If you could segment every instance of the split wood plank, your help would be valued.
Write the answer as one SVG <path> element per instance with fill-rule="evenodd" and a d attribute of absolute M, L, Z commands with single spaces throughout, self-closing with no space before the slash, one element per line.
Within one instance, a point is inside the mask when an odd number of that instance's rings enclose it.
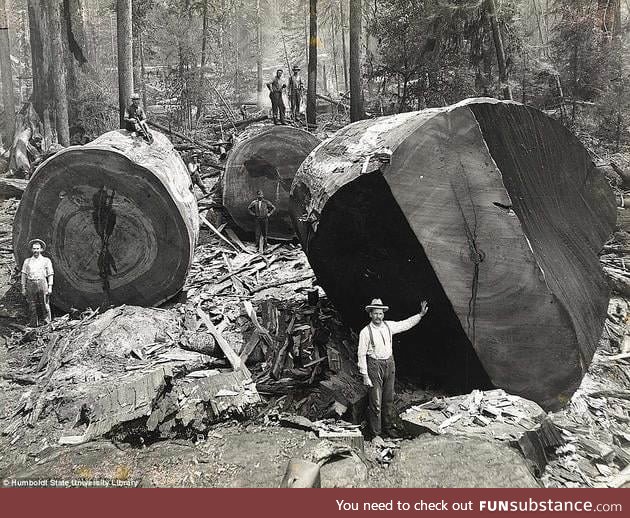
<path fill-rule="evenodd" d="M 197 313 L 205 325 L 208 330 L 212 335 L 230 363 L 234 370 L 247 369 L 239 357 L 214 325 L 207 314 L 203 310 L 199 305 L 197 308 Z"/>

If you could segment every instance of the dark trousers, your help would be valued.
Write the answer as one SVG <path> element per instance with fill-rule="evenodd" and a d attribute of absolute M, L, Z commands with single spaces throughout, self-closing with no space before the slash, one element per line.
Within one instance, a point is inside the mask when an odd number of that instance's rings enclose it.
<path fill-rule="evenodd" d="M 266 247 L 267 245 L 268 223 L 268 217 L 255 217 L 255 226 L 256 246 L 259 247 L 260 245 L 260 241 L 261 235 L 263 238 L 263 246 Z"/>
<path fill-rule="evenodd" d="M 291 95 L 291 112 L 292 118 L 293 120 L 297 120 L 299 116 L 301 100 L 301 94 L 297 92 L 296 92 Z"/>
<path fill-rule="evenodd" d="M 270 97 L 272 105 L 272 111 L 273 119 L 274 123 L 277 123 L 278 113 L 279 111 L 280 121 L 283 125 L 285 122 L 285 107 L 282 96 L 282 92 L 271 92 Z"/>
<path fill-rule="evenodd" d="M 369 430 L 372 436 L 380 436 L 383 428 L 387 433 L 391 427 L 394 395 L 395 365 L 393 356 L 385 360 L 378 360 L 367 356 L 367 366 L 368 374 L 373 386 L 369 391 L 367 414 L 368 420 Z"/>
<path fill-rule="evenodd" d="M 35 327 L 51 322 L 51 311 L 49 303 L 48 286 L 46 278 L 38 280 L 27 280 L 26 285 L 26 298 L 28 303 L 30 322 L 30 326 Z"/>

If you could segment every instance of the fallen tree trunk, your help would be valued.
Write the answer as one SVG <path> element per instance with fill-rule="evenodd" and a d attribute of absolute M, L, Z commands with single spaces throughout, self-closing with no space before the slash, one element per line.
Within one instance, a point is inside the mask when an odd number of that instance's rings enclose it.
<path fill-rule="evenodd" d="M 376 296 L 392 307 L 389 317 L 395 320 L 419 311 L 421 299 L 429 300 L 430 311 L 420 325 L 404 335 L 397 350 L 400 369 L 426 382 L 457 390 L 495 386 L 535 401 L 545 408 L 557 408 L 566 403 L 579 384 L 595 352 L 606 315 L 609 292 L 597 255 L 615 226 L 615 199 L 603 176 L 596 169 L 583 145 L 561 125 L 535 109 L 514 103 L 477 98 L 450 107 L 403 114 L 355 123 L 341 130 L 307 158 L 296 175 L 291 192 L 291 215 L 312 267 L 326 293 L 351 325 L 358 329 L 367 322 L 363 306 Z"/>
<path fill-rule="evenodd" d="M 342 102 L 343 101 L 333 99 L 333 98 L 320 94 L 316 94 L 316 98 L 323 100 L 338 107 L 340 107 L 344 109 L 345 110 L 349 110 L 350 107 Z"/>
<path fill-rule="evenodd" d="M 269 236 L 278 239 L 290 239 L 295 235 L 288 210 L 289 198 L 289 191 L 294 175 L 307 155 L 318 145 L 319 139 L 310 133 L 290 127 L 274 126 L 236 145 L 229 156 L 223 181 L 223 204 L 239 227 L 250 232 L 254 231 L 254 219 L 248 211 L 249 203 L 256 198 L 257 190 L 262 190 L 267 198 L 276 206 L 277 212 L 269 219 Z"/>
<path fill-rule="evenodd" d="M 208 129 L 215 130 L 215 131 L 223 129 L 224 130 L 228 130 L 232 128 L 237 128 L 246 126 L 253 123 L 260 122 L 270 119 L 267 115 L 261 115 L 263 116 L 255 117 L 250 119 L 246 119 L 238 121 L 227 121 L 223 123 L 219 124 L 215 124 L 208 126 Z"/>
<path fill-rule="evenodd" d="M 160 304 L 181 291 L 191 263 L 198 234 L 197 206 L 186 167 L 168 139 L 154 131 L 154 143 L 149 146 L 143 139 L 130 137 L 128 132 L 121 130 L 107 133 L 87 145 L 67 148 L 45 161 L 37 170 L 28 184 L 15 217 L 13 239 L 17 263 L 21 265 L 28 253 L 28 240 L 38 237 L 48 244 L 46 254 L 51 257 L 55 271 L 55 287 L 52 299 L 53 304 L 63 310 L 123 304 L 147 306 Z"/>
<path fill-rule="evenodd" d="M 12 178 L 0 178 L 0 199 L 5 198 L 20 198 L 22 195 L 28 183 L 28 180 Z"/>

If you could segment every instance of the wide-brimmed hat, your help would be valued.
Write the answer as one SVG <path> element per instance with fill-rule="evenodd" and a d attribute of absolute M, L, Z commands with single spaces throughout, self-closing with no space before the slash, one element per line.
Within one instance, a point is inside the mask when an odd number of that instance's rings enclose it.
<path fill-rule="evenodd" d="M 365 307 L 365 311 L 369 312 L 374 309 L 380 309 L 386 312 L 389 308 L 389 306 L 383 304 L 382 299 L 374 298 L 371 303 Z"/>
<path fill-rule="evenodd" d="M 33 244 L 39 243 L 41 246 L 43 251 L 44 250 L 46 249 L 46 244 L 43 240 L 39 239 L 31 239 L 28 244 L 29 248 L 32 248 Z"/>
<path fill-rule="evenodd" d="M 292 68 L 293 71 L 297 71 L 301 70 L 300 66 L 296 65 L 295 64 Z"/>
<path fill-rule="evenodd" d="M 140 94 L 138 93 L 133 93 L 131 94 L 131 98 L 132 100 L 136 99 L 139 100 L 140 98 Z"/>

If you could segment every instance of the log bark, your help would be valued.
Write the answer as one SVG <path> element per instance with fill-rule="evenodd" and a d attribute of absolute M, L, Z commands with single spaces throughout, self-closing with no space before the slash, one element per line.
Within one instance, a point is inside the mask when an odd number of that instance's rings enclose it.
<path fill-rule="evenodd" d="M 168 139 L 154 131 L 154 143 L 150 146 L 142 139 L 130 137 L 128 132 L 121 130 L 105 134 L 85 146 L 74 146 L 61 151 L 44 162 L 37 170 L 28 184 L 15 217 L 13 243 L 17 263 L 21 265 L 27 254 L 27 242 L 37 236 L 48 244 L 47 254 L 51 257 L 55 271 L 55 288 L 51 303 L 63 310 L 123 304 L 147 306 L 160 304 L 175 295 L 181 290 L 191 263 L 198 234 L 197 206 L 186 167 Z"/>
<path fill-rule="evenodd" d="M 403 337 L 398 348 L 399 368 L 427 383 L 437 383 L 450 389 L 496 386 L 552 409 L 564 405 L 579 385 L 596 349 L 606 315 L 609 293 L 597 256 L 615 225 L 615 199 L 607 183 L 577 139 L 560 124 L 534 109 L 516 103 L 474 98 L 453 106 L 364 121 L 347 126 L 311 153 L 296 175 L 291 191 L 291 212 L 300 238 L 318 281 L 349 323 L 359 330 L 366 322 L 363 306 L 378 296 L 393 309 L 387 315 L 395 321 L 418 311 L 421 299 L 428 299 L 431 310 L 421 324 Z"/>
<path fill-rule="evenodd" d="M 256 196 L 258 189 L 262 190 L 267 198 L 276 206 L 277 212 L 269 220 L 269 237 L 280 239 L 291 239 L 294 235 L 288 210 L 289 200 L 289 190 L 295 174 L 304 159 L 319 144 L 319 139 L 310 133 L 290 127 L 273 127 L 239 143 L 232 151 L 227 161 L 223 184 L 223 203 L 240 228 L 250 232 L 254 231 L 254 219 L 248 212 L 248 205 Z"/>

